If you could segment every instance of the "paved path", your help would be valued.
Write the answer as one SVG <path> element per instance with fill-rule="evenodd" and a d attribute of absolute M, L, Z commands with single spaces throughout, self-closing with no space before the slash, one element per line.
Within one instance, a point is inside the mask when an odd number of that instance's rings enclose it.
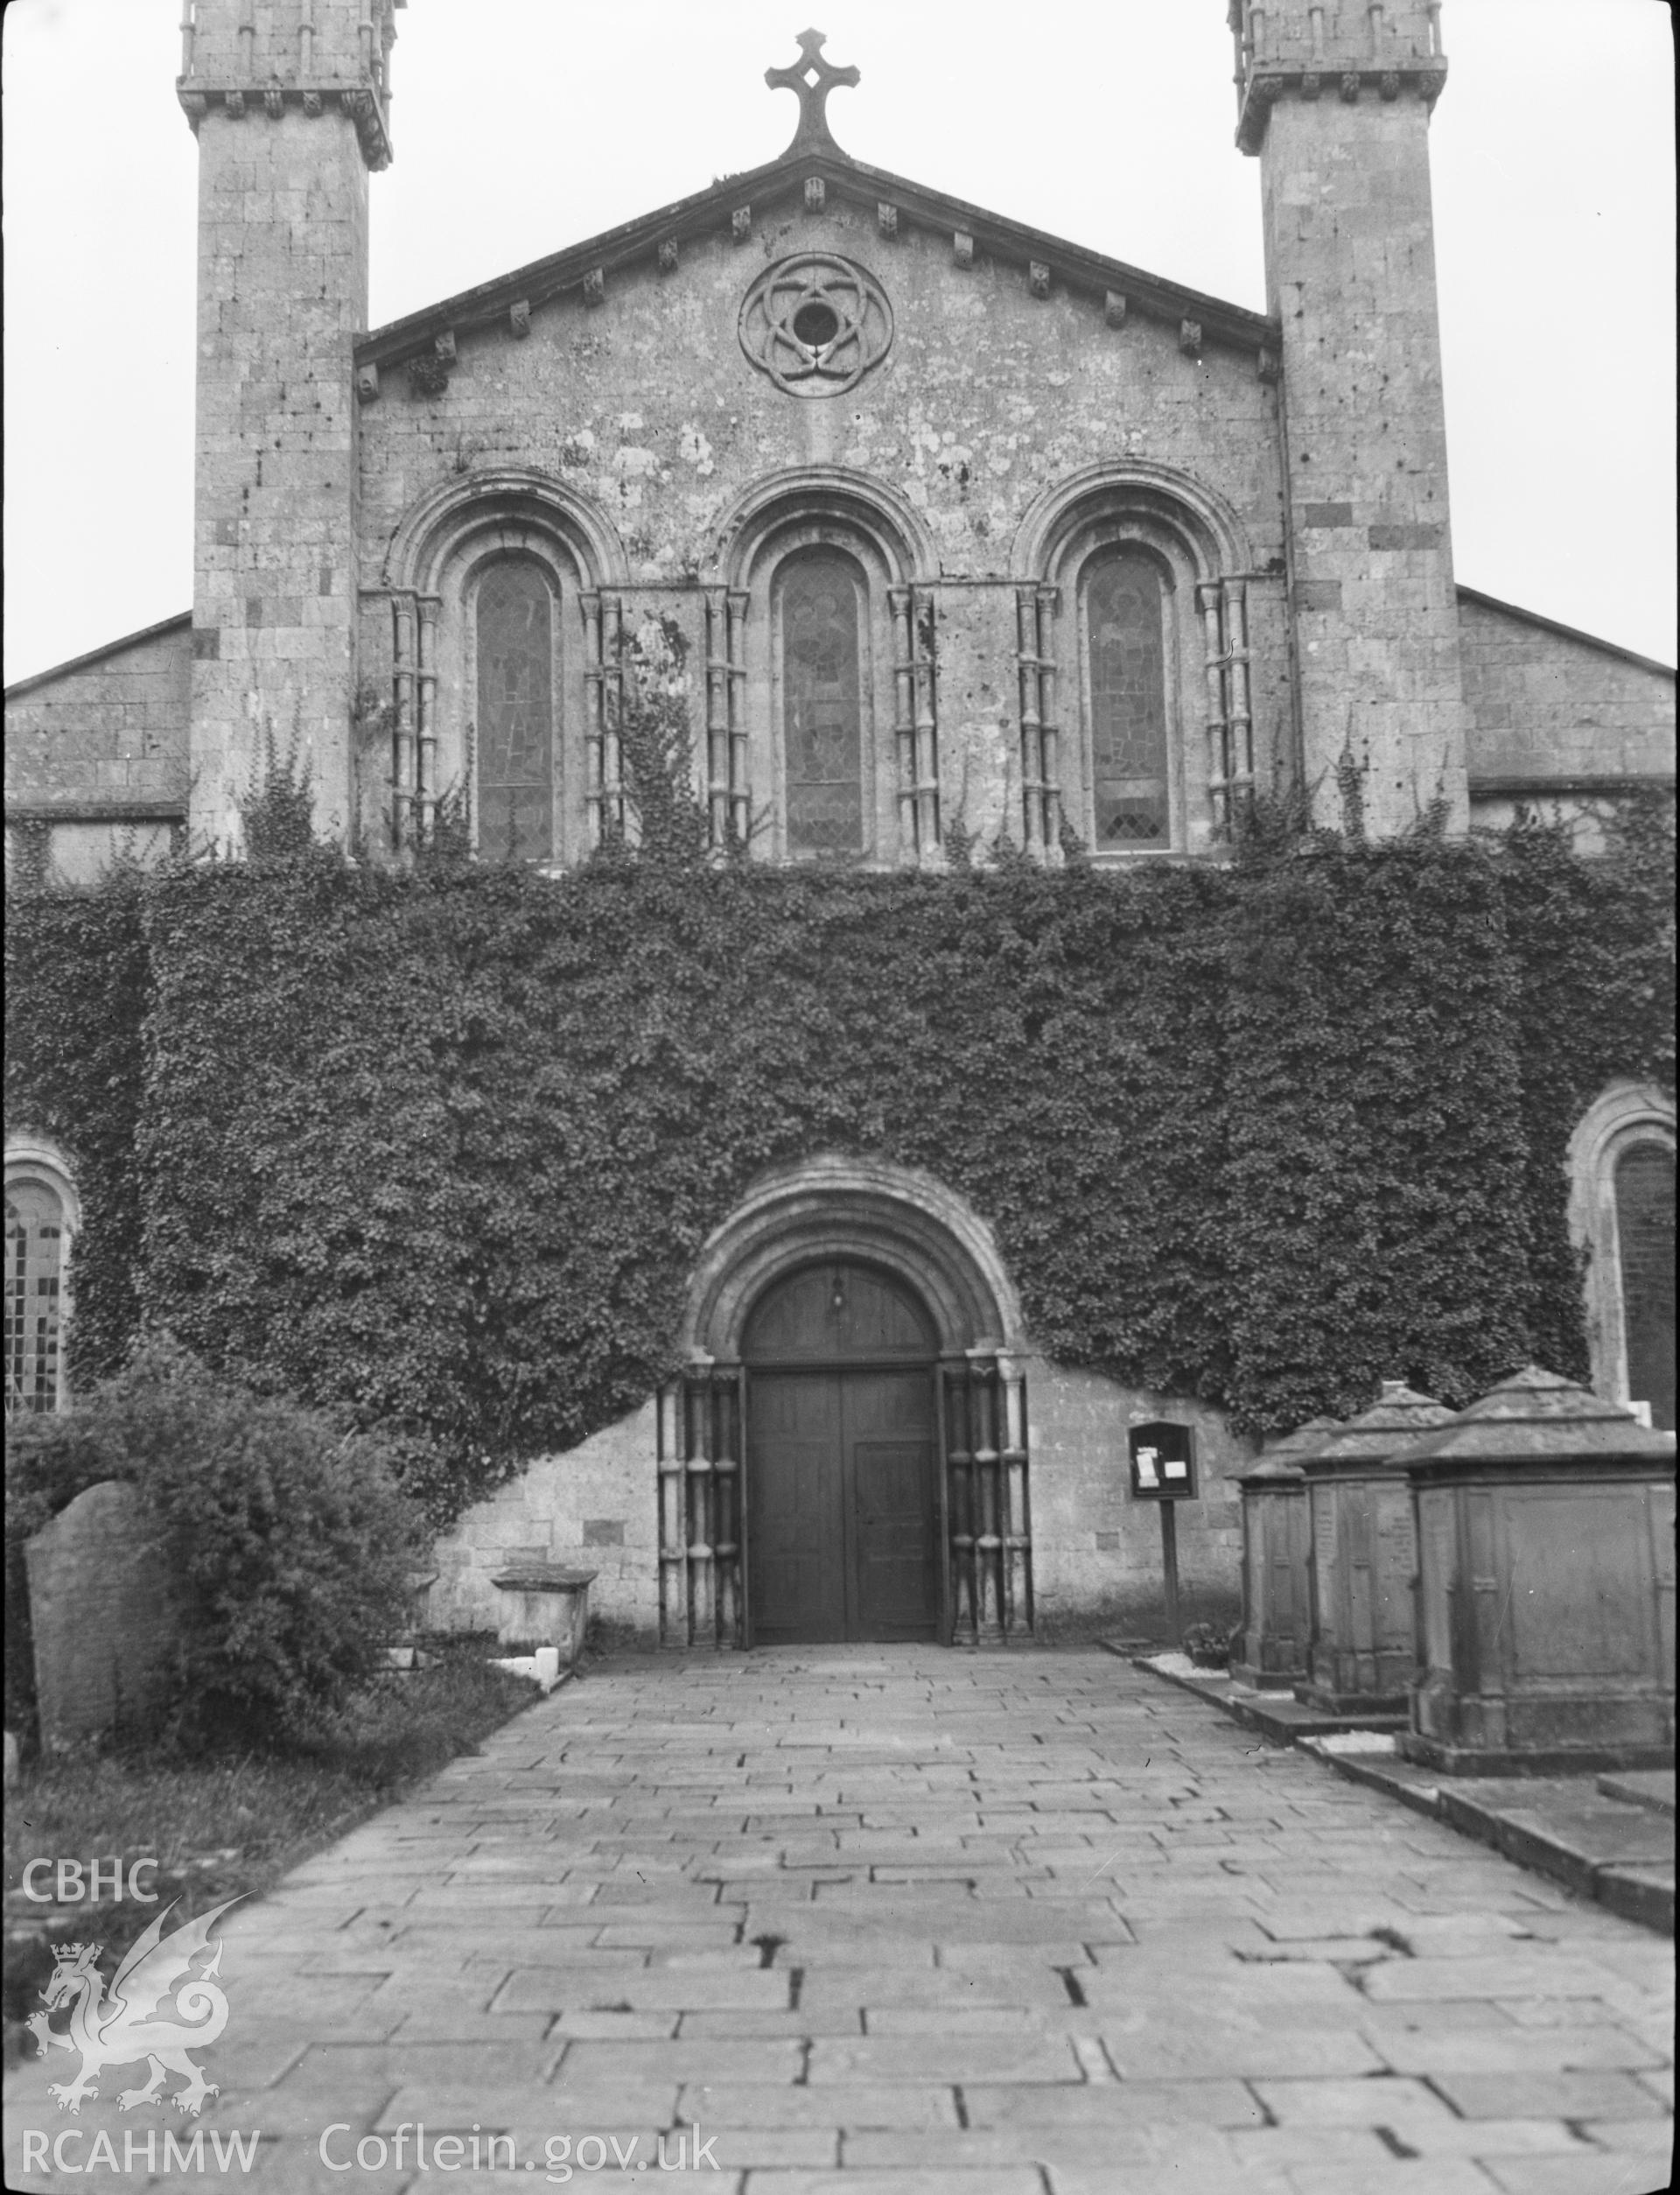
<path fill-rule="evenodd" d="M 246 2184 L 262 2190 L 542 2189 L 549 2158 L 579 2188 L 696 2186 L 738 2195 L 1638 2195 L 1668 2184 L 1672 1946 L 1293 1751 L 1266 1747 L 1196 1698 L 1096 1652 L 970 1655 L 910 1648 L 780 1650 L 736 1659 L 624 1660 L 561 1691 L 228 1922 L 223 1971 L 234 2016 L 205 2064 L 221 2088 L 200 2124 L 263 2135 Z M 111 2109 L 117 2080 L 74 2122 L 59 2117 L 32 2064 L 9 2081 L 8 2182 L 18 2184 L 22 2129 L 81 2128 L 85 2162 L 101 2125 L 144 2146 L 165 2114 Z M 706 2144 L 698 2170 L 660 2176 L 654 2142 L 685 2121 Z M 640 2172 L 586 2169 L 634 2138 Z M 122 2185 L 122 2181 L 30 2172 L 32 2186 Z M 415 2170 L 419 2121 L 430 2170 Z"/>

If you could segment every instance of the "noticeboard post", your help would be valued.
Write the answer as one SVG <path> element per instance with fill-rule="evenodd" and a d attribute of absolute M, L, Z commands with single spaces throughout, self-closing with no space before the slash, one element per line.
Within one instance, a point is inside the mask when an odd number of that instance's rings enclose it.
<path fill-rule="evenodd" d="M 1156 1502 L 1160 1511 L 1167 1626 L 1172 1644 L 1177 1647 L 1182 1637 L 1179 1613 L 1175 1509 L 1177 1502 L 1197 1497 L 1194 1427 L 1176 1421 L 1152 1421 L 1129 1428 L 1129 1456 L 1130 1490 L 1133 1499 Z"/>

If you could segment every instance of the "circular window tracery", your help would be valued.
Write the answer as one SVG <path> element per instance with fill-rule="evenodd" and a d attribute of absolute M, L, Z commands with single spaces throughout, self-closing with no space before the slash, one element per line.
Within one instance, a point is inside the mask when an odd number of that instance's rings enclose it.
<path fill-rule="evenodd" d="M 864 268 L 829 254 L 802 254 L 766 270 L 750 288 L 741 309 L 738 336 L 748 360 L 788 393 L 802 396 L 837 395 L 850 389 L 887 354 L 892 336 L 892 315 L 884 291 Z"/>

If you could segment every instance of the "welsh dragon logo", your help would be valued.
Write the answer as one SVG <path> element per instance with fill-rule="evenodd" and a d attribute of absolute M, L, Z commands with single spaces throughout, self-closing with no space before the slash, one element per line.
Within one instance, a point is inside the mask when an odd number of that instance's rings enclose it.
<path fill-rule="evenodd" d="M 53 2047 L 80 2052 L 81 2067 L 74 2082 L 48 2084 L 61 2109 L 79 2115 L 81 2100 L 99 2094 L 92 2078 L 106 2067 L 148 2061 L 150 2078 L 144 2086 L 121 2092 L 117 2100 L 122 2111 L 157 2099 L 169 2074 L 183 2077 L 188 2084 L 169 2098 L 178 2108 L 196 2117 L 206 2097 L 218 2093 L 187 2052 L 216 2040 L 226 2025 L 229 2007 L 216 1980 L 223 1944 L 219 1937 L 208 1964 L 195 1976 L 192 1963 L 209 1949 L 212 1928 L 237 1897 L 162 1936 L 173 1903 L 155 1918 L 127 1952 L 108 1991 L 96 1967 L 102 1946 L 94 1942 L 59 1946 L 54 1971 L 40 1995 L 46 2009 L 31 2016 L 27 2023 L 45 2058 Z M 71 2007 L 69 2034 L 52 2030 L 48 2016 L 66 2005 Z M 173 1991 L 173 2010 L 163 2009 Z"/>

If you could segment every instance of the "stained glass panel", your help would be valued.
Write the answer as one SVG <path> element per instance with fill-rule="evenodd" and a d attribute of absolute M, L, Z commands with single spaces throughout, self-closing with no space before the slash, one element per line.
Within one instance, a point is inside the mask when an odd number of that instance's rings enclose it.
<path fill-rule="evenodd" d="M 1090 572 L 1086 596 L 1096 845 L 1104 852 L 1158 847 L 1169 844 L 1163 596 L 1160 573 L 1147 557 L 1125 553 L 1102 559 Z"/>
<path fill-rule="evenodd" d="M 1654 1427 L 1673 1429 L 1676 1401 L 1675 1290 L 1676 1207 L 1674 1154 L 1654 1144 L 1640 1144 L 1621 1158 L 1615 1170 L 1615 1190 L 1629 1397 L 1650 1403 Z"/>
<path fill-rule="evenodd" d="M 11 1184 L 6 1193 L 4 1336 L 6 1414 L 52 1411 L 58 1407 L 64 1214 L 58 1196 L 46 1185 L 25 1182 Z"/>
<path fill-rule="evenodd" d="M 795 852 L 858 852 L 864 848 L 858 585 L 848 563 L 838 557 L 804 557 L 786 570 L 781 588 L 784 715 L 788 845 Z"/>
<path fill-rule="evenodd" d="M 552 601 L 544 577 L 530 564 L 510 562 L 493 565 L 480 583 L 477 597 L 479 850 L 483 859 L 511 860 L 551 860 L 554 853 L 552 641 Z"/>

